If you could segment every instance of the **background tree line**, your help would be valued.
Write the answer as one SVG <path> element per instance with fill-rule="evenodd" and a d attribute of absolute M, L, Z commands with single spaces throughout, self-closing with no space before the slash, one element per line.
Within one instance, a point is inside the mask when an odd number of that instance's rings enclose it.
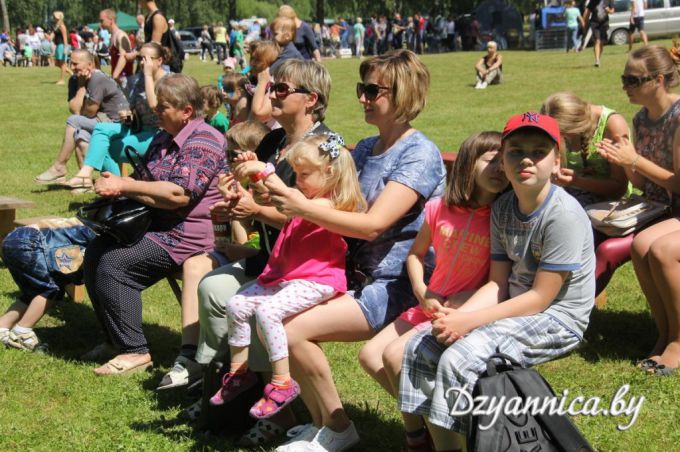
<path fill-rule="evenodd" d="M 372 14 L 390 14 L 398 11 L 403 15 L 411 15 L 417 12 L 434 15 L 439 14 L 463 14 L 473 10 L 480 0 L 293 0 L 286 1 L 275 0 L 156 0 L 159 7 L 175 20 L 179 27 L 190 26 L 255 16 L 272 19 L 280 5 L 286 3 L 294 7 L 300 17 L 306 20 L 318 20 L 322 18 L 368 16 Z M 67 26 L 76 26 L 98 21 L 98 11 L 105 8 L 112 8 L 134 15 L 138 13 L 136 0 L 0 0 L 2 4 L 4 28 L 24 27 L 29 23 L 37 25 L 50 25 L 51 11 L 60 10 L 65 13 Z M 528 13 L 534 2 L 530 0 L 513 0 L 508 3 L 516 5 L 521 12 Z"/>

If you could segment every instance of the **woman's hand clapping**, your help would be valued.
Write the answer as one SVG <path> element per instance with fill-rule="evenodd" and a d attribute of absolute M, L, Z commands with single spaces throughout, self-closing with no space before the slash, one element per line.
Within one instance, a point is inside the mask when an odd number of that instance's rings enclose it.
<path fill-rule="evenodd" d="M 596 145 L 600 154 L 611 163 L 615 164 L 622 167 L 628 167 L 632 166 L 639 156 L 634 146 L 628 139 L 624 137 L 620 141 L 616 143 L 609 139 L 604 139 Z"/>

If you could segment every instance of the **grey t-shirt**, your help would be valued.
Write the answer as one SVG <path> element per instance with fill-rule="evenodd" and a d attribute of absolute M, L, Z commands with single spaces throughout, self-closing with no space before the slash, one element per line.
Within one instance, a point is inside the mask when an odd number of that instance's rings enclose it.
<path fill-rule="evenodd" d="M 595 259 L 591 224 L 585 212 L 578 202 L 560 187 L 552 186 L 549 195 L 542 205 L 529 215 L 525 215 L 520 212 L 514 191 L 501 196 L 493 205 L 491 221 L 491 260 L 513 262 L 509 281 L 509 298 L 515 297 L 531 289 L 538 269 L 553 271 L 569 271 L 568 275 L 559 293 L 545 312 L 555 318 L 581 339 L 588 324 L 595 297 Z"/>
<path fill-rule="evenodd" d="M 119 87 L 113 79 L 99 70 L 92 71 L 91 77 L 87 83 L 85 101 L 91 101 L 99 104 L 99 112 L 105 113 L 112 121 L 119 122 L 119 111 L 129 109 L 129 105 L 125 96 Z M 69 89 L 68 100 L 71 100 L 75 95 L 78 88 L 77 83 L 77 78 L 73 75 L 69 81 Z"/>

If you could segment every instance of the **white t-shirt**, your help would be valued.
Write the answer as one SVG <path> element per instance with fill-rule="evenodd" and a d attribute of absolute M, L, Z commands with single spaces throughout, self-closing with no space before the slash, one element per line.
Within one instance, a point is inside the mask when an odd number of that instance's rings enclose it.
<path fill-rule="evenodd" d="M 635 3 L 635 7 L 636 11 L 635 17 L 644 17 L 645 10 L 644 6 L 645 0 L 632 0 L 631 3 Z"/>

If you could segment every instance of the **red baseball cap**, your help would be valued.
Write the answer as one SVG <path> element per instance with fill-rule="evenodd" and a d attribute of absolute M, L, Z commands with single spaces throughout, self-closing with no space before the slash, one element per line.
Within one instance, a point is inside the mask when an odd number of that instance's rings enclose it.
<path fill-rule="evenodd" d="M 559 125 L 555 119 L 549 116 L 540 114 L 535 112 L 525 112 L 527 113 L 518 114 L 511 116 L 508 120 L 502 132 L 502 139 L 504 139 L 511 134 L 520 129 L 529 127 L 538 129 L 544 131 L 559 147 L 560 141 L 560 132 Z"/>

